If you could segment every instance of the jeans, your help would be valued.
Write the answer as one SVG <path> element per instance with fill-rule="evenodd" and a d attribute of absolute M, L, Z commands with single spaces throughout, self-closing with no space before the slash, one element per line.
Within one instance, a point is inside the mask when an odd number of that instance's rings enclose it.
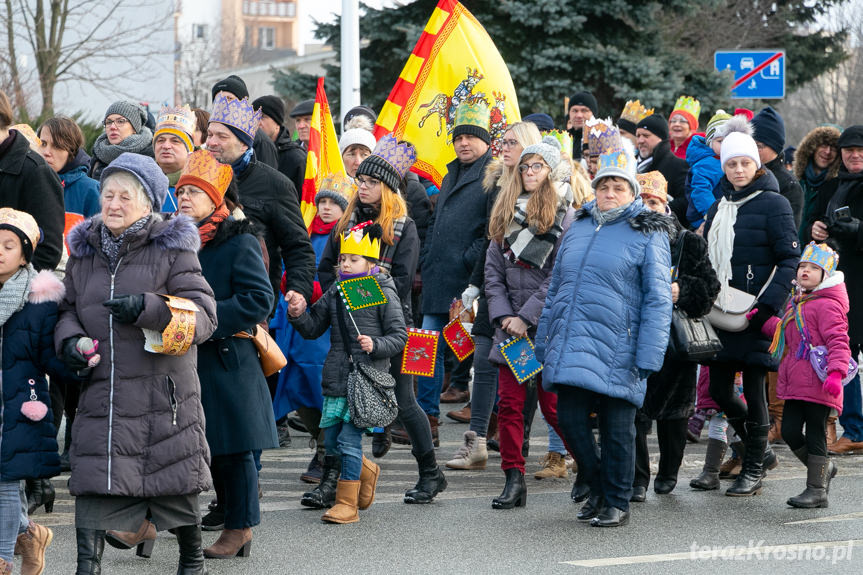
<path fill-rule="evenodd" d="M 21 482 L 16 480 L 0 482 L 0 558 L 11 563 L 13 559 L 13 552 L 18 535 L 27 529 L 29 522 L 25 513 L 26 507 L 22 509 Z"/>
<path fill-rule="evenodd" d="M 548 451 L 556 453 L 565 456 L 567 452 L 563 439 L 560 436 L 551 425 L 547 423 L 549 446 Z"/>
<path fill-rule="evenodd" d="M 508 366 L 500 366 L 498 374 L 499 390 L 500 395 L 498 417 L 498 426 L 501 460 L 501 469 L 505 471 L 511 468 L 517 468 L 523 475 L 525 462 L 522 452 L 522 448 L 524 440 L 524 416 L 523 412 L 526 398 L 528 382 L 519 384 Z M 543 390 L 541 383 L 541 375 L 537 375 L 536 382 L 540 407 L 544 416 L 552 427 L 558 427 L 557 408 L 557 397 L 554 393 Z"/>
<path fill-rule="evenodd" d="M 844 387 L 843 408 L 842 414 L 838 418 L 843 430 L 843 436 L 847 436 L 851 440 L 855 442 L 859 442 L 863 441 L 863 390 L 861 390 L 861 379 L 859 373 Z"/>
<path fill-rule="evenodd" d="M 420 455 L 434 449 L 429 421 L 424 412 L 420 407 L 414 394 L 413 376 L 401 373 L 401 368 L 403 351 L 392 358 L 390 366 L 390 374 L 394 377 L 396 384 L 395 393 L 399 410 L 398 417 L 405 429 L 411 442 L 413 452 Z"/>
<path fill-rule="evenodd" d="M 474 358 L 474 379 L 471 400 L 471 417 L 469 430 L 474 431 L 479 437 L 486 437 L 490 418 L 497 394 L 498 368 L 488 360 L 492 344 L 492 338 L 482 335 L 478 335 L 473 337 L 475 345 Z"/>
<path fill-rule="evenodd" d="M 442 336 L 439 340 L 435 364 L 434 377 L 417 377 L 417 400 L 420 407 L 426 414 L 436 417 L 440 416 L 440 396 L 442 389 L 444 373 L 444 349 L 447 345 Z M 426 330 L 441 331 L 449 321 L 448 314 L 425 314 L 423 318 L 422 329 Z"/>
<path fill-rule="evenodd" d="M 218 499 L 225 512 L 225 529 L 241 529 L 255 526 L 260 523 L 260 507 L 258 495 L 258 476 L 252 450 L 240 453 L 212 456 L 211 469 Z"/>
<path fill-rule="evenodd" d="M 349 422 L 340 422 L 335 425 L 325 428 L 325 445 L 327 455 L 341 455 L 341 480 L 359 480 L 362 467 L 362 441 L 364 430 L 355 426 Z"/>
<path fill-rule="evenodd" d="M 580 388 L 569 386 L 558 386 L 558 408 L 563 435 L 577 462 L 579 479 L 590 486 L 592 495 L 602 495 L 606 504 L 624 511 L 629 510 L 629 500 L 632 494 L 635 463 L 635 422 L 636 406 L 624 400 L 611 397 Z M 599 403 L 599 427 L 602 440 L 601 450 L 598 455 L 590 417 L 598 399 Z"/>

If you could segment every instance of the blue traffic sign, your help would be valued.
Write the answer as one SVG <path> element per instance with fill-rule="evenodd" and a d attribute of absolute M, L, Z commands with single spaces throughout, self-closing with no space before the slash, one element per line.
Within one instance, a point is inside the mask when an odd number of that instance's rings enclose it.
<path fill-rule="evenodd" d="M 714 57 L 714 66 L 717 71 L 731 71 L 734 75 L 734 83 L 732 87 L 732 99 L 780 99 L 785 97 L 785 50 L 760 50 L 758 51 L 716 51 Z"/>

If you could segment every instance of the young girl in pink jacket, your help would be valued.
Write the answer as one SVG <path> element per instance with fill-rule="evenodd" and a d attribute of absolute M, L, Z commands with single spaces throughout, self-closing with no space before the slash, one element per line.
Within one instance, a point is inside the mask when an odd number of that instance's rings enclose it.
<path fill-rule="evenodd" d="M 807 468 L 806 490 L 787 501 L 789 506 L 801 508 L 828 507 L 827 495 L 830 481 L 837 471 L 834 463 L 828 459 L 826 443 L 826 423 L 832 409 L 841 412 L 843 400 L 843 381 L 848 376 L 851 353 L 849 345 L 847 314 L 849 310 L 849 301 L 842 272 L 836 271 L 839 256 L 828 245 L 811 242 L 805 249 L 801 257 L 791 298 L 782 317 L 774 317 L 767 321 L 762 329 L 765 334 L 774 336 L 770 351 L 781 358 L 776 395 L 785 401 L 782 423 L 782 437 L 794 454 Z M 817 371 L 811 355 L 821 353 L 820 366 Z"/>

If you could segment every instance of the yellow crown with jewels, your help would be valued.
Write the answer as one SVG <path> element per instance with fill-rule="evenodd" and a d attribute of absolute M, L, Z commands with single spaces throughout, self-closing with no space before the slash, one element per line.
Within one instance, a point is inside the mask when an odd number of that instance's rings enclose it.
<path fill-rule="evenodd" d="M 377 260 L 380 255 L 381 243 L 380 238 L 373 238 L 366 228 L 368 228 L 374 224 L 370 220 L 352 227 L 343 234 L 340 244 L 340 253 L 345 254 L 353 254 Z"/>
<path fill-rule="evenodd" d="M 698 125 L 698 120 L 700 113 L 701 105 L 699 101 L 692 97 L 682 95 L 677 100 L 671 115 L 669 118 L 676 113 L 680 113 L 685 116 L 692 126 L 695 126 L 691 129 L 695 130 Z"/>
<path fill-rule="evenodd" d="M 655 110 L 652 108 L 648 110 L 641 104 L 639 100 L 634 101 L 630 100 L 626 102 L 621 115 L 621 119 L 627 120 L 635 124 L 637 124 L 643 119 L 653 114 Z"/>

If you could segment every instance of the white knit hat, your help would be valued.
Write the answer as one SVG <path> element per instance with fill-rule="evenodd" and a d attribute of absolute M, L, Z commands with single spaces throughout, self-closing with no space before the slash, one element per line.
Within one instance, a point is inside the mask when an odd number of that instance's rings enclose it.
<path fill-rule="evenodd" d="M 720 156 L 721 164 L 724 168 L 725 164 L 730 160 L 737 157 L 747 157 L 753 160 L 758 168 L 762 166 L 757 146 L 752 137 L 744 133 L 738 132 L 732 132 L 725 137 L 721 143 Z"/>
<path fill-rule="evenodd" d="M 352 145 L 361 145 L 367 147 L 370 152 L 374 150 L 377 142 L 372 132 L 362 128 L 354 128 L 345 131 L 339 141 L 339 145 L 340 153 L 344 154 L 345 150 Z"/>

